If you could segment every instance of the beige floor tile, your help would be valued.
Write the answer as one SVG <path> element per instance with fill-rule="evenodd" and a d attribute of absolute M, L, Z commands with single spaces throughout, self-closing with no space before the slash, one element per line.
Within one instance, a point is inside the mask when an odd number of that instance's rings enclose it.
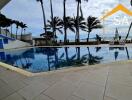
<path fill-rule="evenodd" d="M 104 100 L 118 100 L 111 97 L 106 96 L 105 95 Z"/>
<path fill-rule="evenodd" d="M 20 81 L 26 78 L 26 77 L 15 72 L 9 70 L 5 71 L 5 72 L 1 74 L 1 79 L 7 83 L 18 81 Z"/>
<path fill-rule="evenodd" d="M 14 81 L 16 82 L 11 82 L 7 84 L 16 91 L 18 91 L 18 90 L 23 88 L 27 86 L 26 84 L 21 81 Z"/>
<path fill-rule="evenodd" d="M 2 100 L 24 100 L 24 98 L 22 98 L 19 94 L 15 93 L 9 96 Z"/>
<path fill-rule="evenodd" d="M 7 85 L 4 81 L 0 79 L 0 88 L 1 88 Z"/>
<path fill-rule="evenodd" d="M 0 100 L 14 93 L 16 91 L 14 90 L 10 87 L 7 85 L 4 86 L 0 88 Z"/>
<path fill-rule="evenodd" d="M 66 74 L 65 75 L 62 80 L 70 82 L 76 85 L 76 86 L 79 85 L 79 84 L 82 79 L 83 77 L 84 79 L 83 73 L 78 72 L 80 73 L 71 72 Z"/>
<path fill-rule="evenodd" d="M 110 73 L 116 74 L 119 73 L 124 74 L 128 74 L 130 70 L 128 69 L 130 69 L 129 66 L 130 65 L 124 64 L 117 64 L 119 65 L 110 66 Z"/>
<path fill-rule="evenodd" d="M 23 80 L 25 82 L 23 83 L 30 84 L 38 82 L 41 82 L 51 86 L 52 85 L 57 82 L 61 80 L 63 76 L 64 75 L 58 74 L 55 74 L 51 75 L 43 75 L 29 78 L 25 78 L 27 79 Z"/>
<path fill-rule="evenodd" d="M 105 96 L 106 94 L 106 96 L 114 98 L 118 100 L 132 100 L 132 87 L 130 87 L 123 85 L 118 84 L 108 83 L 106 90 Z"/>
<path fill-rule="evenodd" d="M 39 83 L 35 83 L 31 84 L 24 88 L 18 91 L 18 93 L 22 96 L 27 100 L 31 100 L 35 97 L 39 95 L 40 95 L 40 93 L 47 89 L 49 86 L 46 84 L 38 82 Z"/>
<path fill-rule="evenodd" d="M 69 96 L 71 97 L 68 99 L 66 100 L 85 100 L 79 97 L 75 96 L 71 95 L 73 96 Z"/>
<path fill-rule="evenodd" d="M 114 73 L 113 71 L 109 73 L 109 76 L 108 81 L 112 83 L 120 84 L 130 86 L 132 86 L 132 77 L 129 71 L 127 72 L 123 71 L 125 72 L 122 71 L 121 73 L 117 71 L 115 72 Z"/>
<path fill-rule="evenodd" d="M 82 81 L 87 82 L 89 82 L 103 86 L 105 86 L 106 81 L 108 73 L 108 68 L 104 68 L 97 70 L 90 73 L 85 74 L 87 73 L 85 73 L 83 79 L 82 77 Z"/>
<path fill-rule="evenodd" d="M 104 88 L 104 87 L 99 86 L 101 85 L 97 85 L 90 83 L 81 83 L 79 87 L 74 93 L 74 95 L 78 96 L 79 97 L 84 99 L 85 100 L 103 100 Z"/>
<path fill-rule="evenodd" d="M 47 95 L 55 100 L 67 100 L 69 96 L 73 93 L 76 88 L 77 87 L 70 82 L 66 81 L 62 81 L 60 82 L 59 82 L 52 86 L 46 91 L 45 90 L 44 94 Z"/>
<path fill-rule="evenodd" d="M 54 100 L 52 99 L 47 96 L 43 94 L 42 94 L 38 96 L 33 99 L 34 100 Z"/>

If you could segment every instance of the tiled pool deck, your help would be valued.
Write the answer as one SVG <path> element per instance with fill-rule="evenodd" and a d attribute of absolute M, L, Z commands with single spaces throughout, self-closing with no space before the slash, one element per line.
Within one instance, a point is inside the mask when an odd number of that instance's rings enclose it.
<path fill-rule="evenodd" d="M 67 71 L 64 70 L 63 72 L 59 71 L 30 77 L 27 77 L 21 74 L 6 69 L 2 67 L 0 67 L 0 100 L 132 100 L 132 61 L 128 61 L 130 62 L 119 62 L 108 64 L 91 66 L 83 67 L 79 69 L 75 70 L 72 69 Z"/>

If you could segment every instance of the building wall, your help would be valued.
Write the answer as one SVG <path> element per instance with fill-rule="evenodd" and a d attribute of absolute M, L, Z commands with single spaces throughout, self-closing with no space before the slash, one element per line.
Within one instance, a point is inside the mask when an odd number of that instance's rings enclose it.
<path fill-rule="evenodd" d="M 1 34 L 6 35 L 7 32 L 7 36 L 10 37 L 11 37 L 11 35 L 9 31 L 5 32 L 7 31 L 5 29 L 1 29 Z"/>
<path fill-rule="evenodd" d="M 22 34 L 22 39 L 26 41 L 30 40 L 31 42 L 32 38 L 32 34 L 30 33 L 28 34 Z M 17 39 L 18 37 L 18 40 L 21 40 L 21 35 L 18 35 Z"/>
<path fill-rule="evenodd" d="M 11 41 L 7 44 L 4 45 L 4 49 L 9 49 L 20 48 L 32 46 L 28 43 L 17 40 L 14 41 Z"/>

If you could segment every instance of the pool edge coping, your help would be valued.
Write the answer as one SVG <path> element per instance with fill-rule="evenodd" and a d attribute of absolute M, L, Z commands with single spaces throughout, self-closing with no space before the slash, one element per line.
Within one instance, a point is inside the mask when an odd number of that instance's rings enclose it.
<path fill-rule="evenodd" d="M 27 77 L 33 76 L 33 73 L 29 72 L 19 68 L 13 66 L 2 62 L 0 62 L 0 67 L 3 67 L 10 70 L 21 74 L 25 76 L 29 76 Z"/>
<path fill-rule="evenodd" d="M 17 68 L 11 65 L 1 62 L 0 63 L 0 67 L 3 67 L 10 70 L 18 73 L 25 76 L 30 77 L 42 75 L 47 75 L 56 73 L 60 73 L 72 71 L 84 70 L 88 68 L 89 68 L 88 65 L 78 67 L 64 68 L 65 69 L 56 70 L 45 72 L 34 73 L 18 68 Z M 95 65 L 89 65 L 91 67 L 97 67 L 102 65 L 103 66 L 107 66 L 111 64 L 121 64 L 132 63 L 132 60 L 127 60 L 125 61 L 120 61 L 108 63 L 99 64 Z"/>
<path fill-rule="evenodd" d="M 101 44 L 99 45 L 71 45 L 57 46 L 30 46 L 18 48 L 4 49 L 0 49 L 1 50 L 16 50 L 25 49 L 30 48 L 28 49 L 37 47 L 39 48 L 44 47 L 92 47 L 90 46 L 95 47 L 129 47 L 127 46 L 132 47 L 132 44 L 118 45 L 113 45 L 105 44 Z"/>

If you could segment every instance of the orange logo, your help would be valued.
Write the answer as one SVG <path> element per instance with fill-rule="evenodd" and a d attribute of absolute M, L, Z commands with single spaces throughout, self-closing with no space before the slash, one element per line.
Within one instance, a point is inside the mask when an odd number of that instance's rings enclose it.
<path fill-rule="evenodd" d="M 121 11 L 125 13 L 130 16 L 132 16 L 132 11 L 131 11 L 125 7 L 121 4 L 118 5 L 118 6 L 113 9 L 113 10 L 109 12 L 105 15 L 102 17 L 101 16 L 101 20 L 104 20 L 108 17 L 118 12 L 119 11 Z"/>

